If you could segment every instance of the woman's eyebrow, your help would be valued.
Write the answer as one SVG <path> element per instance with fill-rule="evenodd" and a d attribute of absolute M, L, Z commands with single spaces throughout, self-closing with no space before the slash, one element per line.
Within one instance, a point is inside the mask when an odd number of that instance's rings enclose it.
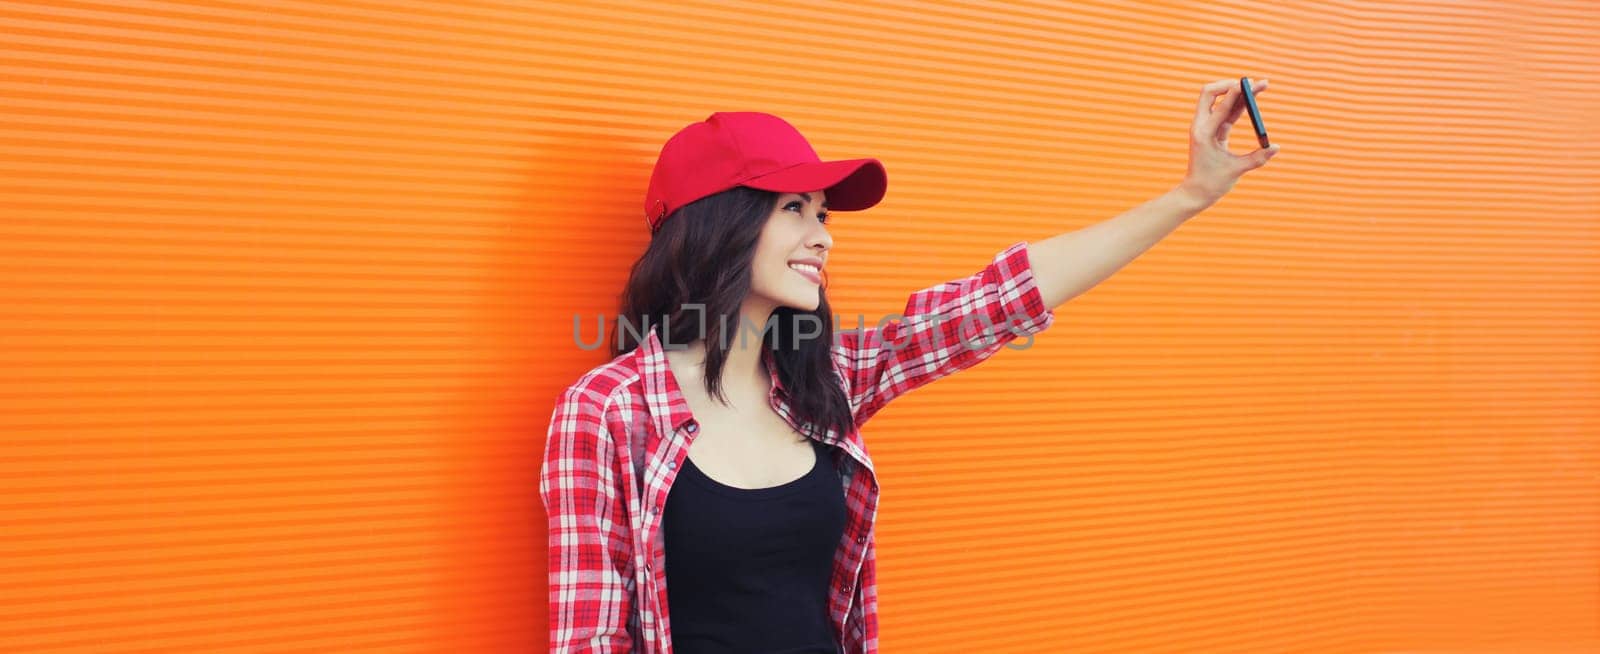
<path fill-rule="evenodd" d="M 812 202 L 812 196 L 808 193 L 799 193 L 800 196 L 808 203 Z M 826 201 L 822 203 L 822 208 L 828 208 L 828 204 Z"/>

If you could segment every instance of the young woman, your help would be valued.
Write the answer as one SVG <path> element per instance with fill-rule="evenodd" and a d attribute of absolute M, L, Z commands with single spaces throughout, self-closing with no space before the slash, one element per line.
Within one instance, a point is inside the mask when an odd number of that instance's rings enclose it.
<path fill-rule="evenodd" d="M 862 654 L 878 651 L 874 532 L 880 487 L 858 428 L 897 396 L 983 361 L 1020 336 L 1029 338 L 1053 324 L 1053 308 L 1094 286 L 1230 191 L 1241 174 L 1264 165 L 1278 146 L 1237 157 L 1227 150 L 1227 131 L 1243 110 L 1236 79 L 1204 86 L 1192 129 L 1188 174 L 1174 190 L 1108 221 L 1035 243 L 1016 242 L 971 276 L 912 293 L 899 320 L 838 330 L 825 293 L 831 212 L 864 210 L 882 200 L 886 173 L 875 158 L 824 162 L 795 128 L 775 115 L 721 111 L 678 132 L 664 144 L 653 171 L 644 209 L 653 237 L 624 290 L 611 360 L 590 370 L 563 392 L 552 414 L 539 487 L 548 516 L 551 652 Z"/>

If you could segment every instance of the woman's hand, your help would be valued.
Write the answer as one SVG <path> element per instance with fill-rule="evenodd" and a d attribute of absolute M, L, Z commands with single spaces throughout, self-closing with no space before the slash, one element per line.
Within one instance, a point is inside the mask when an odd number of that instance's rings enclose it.
<path fill-rule="evenodd" d="M 1227 79 L 1213 82 L 1203 86 L 1191 131 L 1189 161 L 1185 179 L 1180 187 L 1207 208 L 1229 192 L 1243 174 L 1266 164 L 1279 151 L 1278 143 L 1242 156 L 1233 154 L 1228 150 L 1227 138 L 1232 126 L 1246 109 L 1238 79 Z M 1258 81 L 1252 80 L 1252 91 L 1257 97 L 1268 90 L 1268 79 Z M 1222 96 L 1221 101 L 1212 106 L 1218 95 Z"/>

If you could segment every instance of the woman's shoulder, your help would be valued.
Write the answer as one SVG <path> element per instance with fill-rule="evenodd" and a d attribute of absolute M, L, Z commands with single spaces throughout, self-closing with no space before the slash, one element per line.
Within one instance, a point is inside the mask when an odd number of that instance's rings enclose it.
<path fill-rule="evenodd" d="M 564 405 L 580 406 L 596 414 L 606 414 L 618 408 L 635 406 L 643 393 L 643 383 L 632 352 L 628 352 L 616 356 L 611 360 L 595 366 L 581 374 L 578 379 L 564 388 L 558 400 Z"/>

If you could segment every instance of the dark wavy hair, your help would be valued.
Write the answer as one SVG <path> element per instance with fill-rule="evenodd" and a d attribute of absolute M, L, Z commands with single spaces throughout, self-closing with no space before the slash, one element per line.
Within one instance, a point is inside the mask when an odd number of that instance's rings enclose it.
<path fill-rule="evenodd" d="M 704 382 L 708 395 L 727 405 L 720 381 L 730 346 L 740 342 L 738 311 L 752 285 L 751 265 L 761 231 L 775 209 L 781 193 L 739 186 L 684 205 L 662 224 L 634 266 L 620 298 L 619 322 L 629 321 L 631 328 L 619 327 L 612 343 L 612 358 L 634 350 L 652 330 L 661 341 L 684 345 L 704 336 L 706 349 Z M 831 427 L 843 435 L 855 426 L 847 398 L 831 363 L 831 346 L 834 340 L 832 313 L 826 295 L 826 272 L 817 309 L 807 312 L 780 305 L 774 311 L 771 329 L 762 331 L 762 346 L 772 352 L 779 378 L 798 421 L 819 438 Z M 798 334 L 803 323 L 810 332 L 821 326 L 821 335 Z M 704 312 L 685 308 L 690 304 L 704 304 Z M 809 314 L 816 320 L 797 318 Z"/>

